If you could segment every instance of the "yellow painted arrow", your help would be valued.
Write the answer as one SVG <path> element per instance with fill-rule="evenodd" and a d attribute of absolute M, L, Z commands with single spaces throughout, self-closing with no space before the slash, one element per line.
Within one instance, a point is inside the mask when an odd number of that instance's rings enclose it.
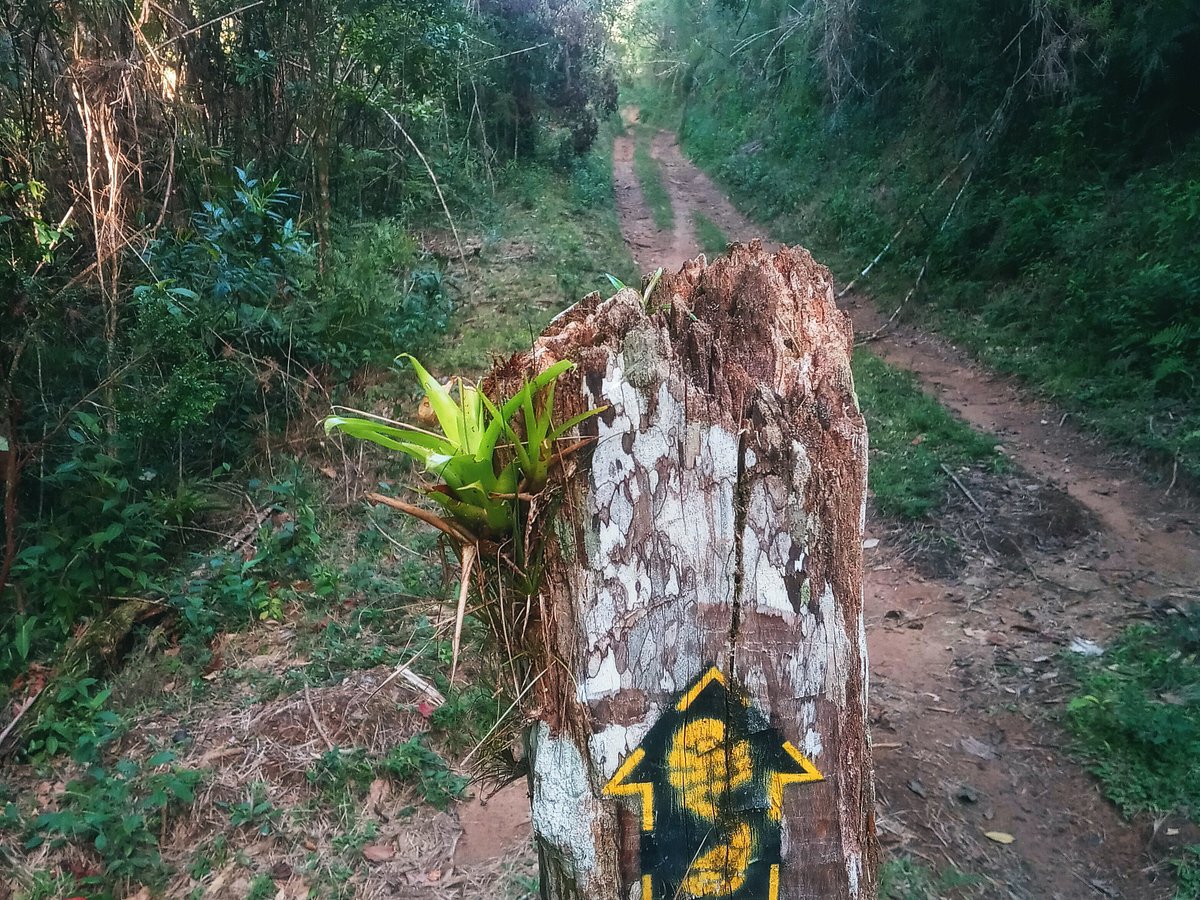
<path fill-rule="evenodd" d="M 630 755 L 605 786 L 603 793 L 612 796 L 641 796 L 641 809 L 642 831 L 653 831 L 654 818 L 653 782 L 626 782 L 645 757 L 645 750 L 639 746 Z"/>
<path fill-rule="evenodd" d="M 655 790 L 666 791 L 671 806 L 687 810 L 696 818 L 716 823 L 724 796 L 755 778 L 755 757 L 748 739 L 729 735 L 723 713 L 728 710 L 727 700 L 714 697 L 704 704 L 704 712 L 691 709 L 714 681 L 725 696 L 733 694 L 723 673 L 715 665 L 704 672 L 678 699 L 672 709 L 652 727 L 641 744 L 633 750 L 602 790 L 606 796 L 639 798 L 642 832 L 655 831 Z M 745 822 L 734 825 L 728 841 L 698 854 L 682 876 L 681 888 L 691 897 L 726 896 L 741 889 L 760 840 Z M 766 752 L 768 760 L 759 759 L 758 776 L 766 795 L 768 820 L 781 823 L 784 789 L 789 785 L 824 780 L 816 766 L 790 742 L 775 734 L 759 752 Z M 780 865 L 772 863 L 767 874 L 768 900 L 778 900 L 780 885 Z M 656 873 L 642 874 L 642 900 L 651 900 Z M 645 745 L 650 744 L 662 759 L 656 766 L 648 764 Z M 747 711 L 743 697 L 736 700 Z"/>

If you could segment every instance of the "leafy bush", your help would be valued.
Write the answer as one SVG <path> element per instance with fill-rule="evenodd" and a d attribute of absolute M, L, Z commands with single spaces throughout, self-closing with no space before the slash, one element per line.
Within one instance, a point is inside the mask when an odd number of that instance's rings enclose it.
<path fill-rule="evenodd" d="M 177 549 L 179 530 L 203 504 L 194 481 L 183 481 L 167 487 L 155 469 L 140 464 L 136 448 L 121 432 L 107 433 L 95 414 L 79 411 L 66 431 L 70 444 L 67 457 L 49 471 L 40 484 L 46 513 L 21 527 L 21 548 L 14 561 L 13 577 L 29 614 L 3 623 L 15 643 L 6 658 L 0 655 L 0 680 L 8 680 L 29 662 L 66 637 L 80 618 L 105 611 L 121 596 L 157 591 L 164 566 Z"/>
<path fill-rule="evenodd" d="M 827 7 L 804 16 L 768 0 L 731 5 L 711 0 L 692 4 L 649 4 L 661 20 L 646 33 L 669 35 L 678 64 L 673 96 L 663 98 L 664 79 L 647 78 L 643 88 L 660 107 L 677 104 L 684 147 L 729 186 L 739 202 L 786 241 L 800 240 L 847 281 L 889 245 L 865 286 L 898 297 L 910 290 L 923 260 L 932 252 L 924 286 L 907 308 L 998 368 L 1027 377 L 1090 423 L 1195 477 L 1200 475 L 1200 408 L 1192 401 L 1200 374 L 1200 262 L 1192 239 L 1200 212 L 1200 117 L 1192 100 L 1190 59 L 1200 47 L 1200 21 L 1175 7 L 1143 1 L 1115 5 L 1059 0 L 1033 5 L 1013 0 L 985 7 L 957 0 L 913 15 L 911 5 L 889 0 L 866 7 Z M 661 46 L 642 51 L 647 58 L 662 59 Z"/>
<path fill-rule="evenodd" d="M 426 745 L 423 735 L 415 735 L 406 742 L 392 749 L 380 764 L 380 770 L 397 779 L 416 782 L 419 791 L 426 802 L 439 809 L 445 809 L 450 802 L 460 797 L 469 783 L 469 779 L 451 771 L 444 759 Z"/>
<path fill-rule="evenodd" d="M 326 273 L 315 290 L 304 297 L 294 315 L 298 321 L 300 340 L 308 347 L 307 356 L 315 362 L 331 367 L 338 378 L 345 379 L 364 366 L 386 367 L 398 353 L 424 349 L 449 326 L 453 305 L 450 299 L 451 285 L 438 269 L 418 257 L 416 244 L 400 223 L 389 219 L 344 226 L 335 238 Z"/>
<path fill-rule="evenodd" d="M 120 716 L 106 708 L 112 690 L 106 687 L 102 688 L 96 678 L 85 677 L 77 679 L 63 679 L 50 703 L 46 705 L 36 723 L 30 730 L 24 749 L 26 755 L 34 759 L 51 757 L 66 751 L 78 762 L 93 763 L 99 760 L 99 750 L 119 735 L 123 725 Z"/>
<path fill-rule="evenodd" d="M 212 479 L 252 453 L 255 433 L 294 417 L 314 391 L 326 394 L 366 365 L 381 365 L 400 350 L 425 346 L 447 326 L 451 309 L 446 282 L 437 270 L 420 261 L 411 238 L 393 221 L 348 228 L 332 249 L 321 274 L 313 242 L 288 213 L 295 200 L 275 178 L 260 178 L 249 168 L 235 169 L 231 181 L 204 203 L 185 228 L 162 232 L 147 245 L 138 264 L 156 280 L 121 286 L 118 338 L 109 346 L 94 333 L 78 341 L 70 324 L 82 319 L 88 332 L 101 307 L 84 304 L 69 290 L 56 290 L 52 265 L 44 277 L 9 280 L 24 300 L 3 310 L 15 328 L 2 337 L 12 377 L 6 386 L 23 414 L 3 443 L 36 463 L 24 468 L 18 496 L 18 546 L 9 587 L 23 600 L 23 615 L 0 619 L 0 682 L 62 642 L 80 618 L 102 613 L 119 597 L 169 592 L 166 574 L 187 546 L 193 519 L 207 508 Z M 251 561 L 224 560 L 181 603 L 194 627 L 204 631 L 219 622 L 278 616 L 279 598 L 262 592 L 264 556 Z M 33 213 L 15 208 L 29 229 L 8 249 L 41 259 L 48 253 Z M 284 548 L 297 516 L 271 535 L 271 554 L 294 555 L 315 532 Z M 47 243 L 62 240 L 62 230 L 43 235 Z"/>
<path fill-rule="evenodd" d="M 202 772 L 172 766 L 174 755 L 168 751 L 160 751 L 142 764 L 132 759 L 121 759 L 111 769 L 93 766 L 84 777 L 69 784 L 57 811 L 44 813 L 35 820 L 27 847 L 35 847 L 48 840 L 55 845 L 67 842 L 90 845 L 104 862 L 103 874 L 82 878 L 81 887 L 93 886 L 116 890 L 137 883 L 160 885 L 166 878 L 158 848 L 158 835 L 170 813 L 193 804 L 195 790 L 202 779 Z"/>
<path fill-rule="evenodd" d="M 216 552 L 208 555 L 195 577 L 189 575 L 181 584 L 172 585 L 167 592 L 171 603 L 180 610 L 185 626 L 185 638 L 194 642 L 208 642 L 219 630 L 234 631 L 264 620 L 281 621 L 285 600 L 293 596 L 290 584 L 313 574 L 321 542 L 311 490 L 299 476 L 298 466 L 293 466 L 292 478 L 265 484 L 253 478 L 248 486 L 269 513 L 253 542 L 254 554 L 249 556 L 242 550 Z"/>
<path fill-rule="evenodd" d="M 263 179 L 240 167 L 228 192 L 204 202 L 188 230 L 166 234 L 151 242 L 146 251 L 147 263 L 159 280 L 132 288 L 137 317 L 130 339 L 130 357 L 144 361 L 124 383 L 123 416 L 137 434 L 170 442 L 185 440 L 191 454 L 228 449 L 266 404 L 268 391 L 284 399 L 294 395 L 290 383 L 292 366 L 314 362 L 297 352 L 297 302 L 314 288 L 316 256 L 314 244 L 286 212 L 295 198 L 282 189 L 277 177 Z M 224 430 L 197 427 L 215 415 L 222 421 L 239 424 Z"/>

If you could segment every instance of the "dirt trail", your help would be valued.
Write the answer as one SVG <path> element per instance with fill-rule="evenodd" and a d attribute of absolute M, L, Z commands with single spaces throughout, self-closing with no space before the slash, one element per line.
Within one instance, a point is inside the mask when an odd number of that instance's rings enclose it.
<path fill-rule="evenodd" d="M 868 542 L 867 600 L 881 837 L 888 848 L 984 876 L 979 895 L 998 898 L 1169 898 L 1174 892 L 1163 858 L 1198 837 L 1187 823 L 1125 823 L 1101 796 L 1097 784 L 1059 747 L 1064 737 L 1051 718 L 1071 694 L 1062 672 L 1062 653 L 1075 637 L 1103 643 L 1133 618 L 1148 618 L 1200 581 L 1200 529 L 1194 512 L 1146 485 L 1134 471 L 1074 427 L 1062 412 L 1030 399 L 1013 383 L 977 367 L 953 347 L 907 327 L 885 329 L 871 348 L 890 362 L 915 372 L 925 387 L 972 425 L 996 434 L 1020 470 L 1008 476 L 963 476 L 983 515 L 957 494 L 936 526 L 958 548 L 948 556 L 936 541 L 881 521 L 868 526 L 880 543 Z M 676 266 L 700 253 L 691 222 L 696 209 L 713 219 L 731 240 L 748 241 L 764 232 L 738 213 L 712 181 L 683 157 L 672 135 L 660 131 L 651 144 L 675 208 L 674 232 L 655 230 L 633 169 L 633 137 L 618 137 L 614 153 L 614 176 L 623 231 L 641 270 Z M 861 334 L 875 332 L 883 320 L 867 301 L 854 297 L 845 305 Z M 984 837 L 987 831 L 1013 834 L 1014 843 L 1003 846 Z"/>
<path fill-rule="evenodd" d="M 646 204 L 634 167 L 635 142 L 631 133 L 616 137 L 613 150 L 616 199 L 625 239 L 641 271 L 651 271 L 661 266 L 671 272 L 700 253 L 693 217 L 696 212 L 702 213 L 715 223 L 732 240 L 755 233 L 755 229 L 708 176 L 684 158 L 673 136 L 667 132 L 659 132 L 652 140 L 651 155 L 658 163 L 671 198 L 674 212 L 674 229 L 658 230 Z M 628 110 L 623 112 L 627 125 L 637 125 L 637 114 Z"/>

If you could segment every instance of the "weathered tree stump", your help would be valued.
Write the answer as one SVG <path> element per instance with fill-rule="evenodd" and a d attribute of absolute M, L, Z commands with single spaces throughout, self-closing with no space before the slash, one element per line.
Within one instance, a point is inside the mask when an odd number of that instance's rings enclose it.
<path fill-rule="evenodd" d="M 568 461 L 547 530 L 538 605 L 541 643 L 549 665 L 539 681 L 531 758 L 533 820 L 542 866 L 542 896 L 557 899 L 716 897 L 750 900 L 872 898 L 876 892 L 872 772 L 867 723 L 867 667 L 862 605 L 862 547 L 867 440 L 851 377 L 852 326 L 835 307 L 830 273 L 799 248 L 768 256 L 756 242 L 708 265 L 701 259 L 662 279 L 648 302 L 630 288 L 603 302 L 596 294 L 561 315 L 537 342 L 528 363 L 538 369 L 565 357 L 579 367 L 559 388 L 560 415 L 604 405 L 609 409 L 582 427 L 596 443 Z"/>

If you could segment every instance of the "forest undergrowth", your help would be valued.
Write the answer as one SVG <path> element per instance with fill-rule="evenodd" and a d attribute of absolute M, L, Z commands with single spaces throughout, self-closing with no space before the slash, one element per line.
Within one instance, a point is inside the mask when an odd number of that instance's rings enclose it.
<path fill-rule="evenodd" d="M 435 880 L 454 821 L 444 811 L 467 782 L 448 762 L 464 757 L 507 703 L 475 663 L 459 685 L 446 682 L 449 635 L 440 623 L 445 571 L 432 538 L 362 506 L 361 491 L 397 492 L 410 473 L 324 437 L 318 422 L 338 403 L 392 415 L 416 390 L 391 364 L 397 353 L 446 354 L 443 365 L 478 372 L 540 328 L 550 312 L 622 268 L 620 243 L 592 240 L 613 233 L 606 158 L 588 153 L 616 100 L 598 9 L 565 21 L 501 0 L 472 4 L 251 4 L 227 15 L 207 2 L 174 6 L 24 4 L 0 16 L 0 290 L 0 438 L 4 539 L 0 549 L 0 757 L 0 893 L 19 897 L 234 896 L 350 896 L 418 867 Z M 527 858 L 477 875 L 480 895 L 519 895 L 529 878 Z M 424 837 L 409 859 L 387 857 L 397 833 Z"/>
<path fill-rule="evenodd" d="M 463 678 L 450 684 L 449 569 L 433 535 L 359 499 L 362 490 L 401 496 L 410 469 L 322 435 L 318 422 L 336 403 L 392 417 L 416 407 L 417 384 L 390 364 L 399 352 L 419 354 L 439 376 L 482 374 L 496 357 L 525 347 L 555 313 L 589 292 L 639 280 L 615 217 L 610 152 L 616 100 L 606 3 L 571 17 L 548 17 L 524 3 L 252 4 L 221 20 L 208 3 L 183 4 L 173 15 L 106 2 L 64 12 L 31 2 L 0 22 L 0 242 L 6 266 L 0 276 L 0 466 L 4 487 L 3 567 L 0 571 L 0 758 L 0 886 L 19 898 L 225 895 L 243 897 L 353 896 L 419 873 L 422 888 L 518 898 L 537 888 L 527 848 L 440 887 L 454 808 L 493 725 L 512 711 L 512 689 L 491 666 L 483 628 L 469 615 Z M 1139 145 L 1143 166 L 1088 181 L 1096 138 L 1072 130 L 1095 122 L 1083 100 L 1066 113 L 1035 120 L 1006 165 L 981 151 L 971 193 L 944 230 L 930 207 L 934 263 L 909 311 L 941 324 L 994 364 L 1031 377 L 1102 427 L 1196 474 L 1196 275 L 1183 230 L 1196 219 L 1195 140 L 1155 156 Z M 875 107 L 845 105 L 831 122 L 805 91 L 782 92 L 785 42 L 754 65 L 783 67 L 772 88 L 745 89 L 743 70 L 712 73 L 690 43 L 674 96 L 655 95 L 663 117 L 679 115 L 687 148 L 717 172 L 747 207 L 849 277 L 954 158 L 953 143 L 867 125 Z M 859 393 L 873 432 L 872 492 L 885 515 L 928 520 L 949 490 L 945 467 L 1002 468 L 994 443 L 974 432 L 866 351 L 855 359 Z M 1153 721 L 1175 750 L 1193 740 L 1186 721 L 1164 726 L 1153 698 L 1165 690 L 1192 699 L 1130 635 L 1129 677 L 1147 682 L 1141 700 L 1104 672 L 1080 673 L 1087 691 L 1073 711 L 1083 752 L 1095 758 L 1116 729 Z M 924 246 L 908 231 L 870 280 L 879 295 L 915 279 Z M 901 859 L 888 868 L 893 897 L 962 881 Z M 672 212 L 646 140 L 638 140 L 638 172 L 660 223 Z M 1129 809 L 1160 805 L 1174 769 L 1142 781 Z M 694 222 L 707 250 L 723 246 L 719 227 L 699 215 Z M 1056 154 L 1026 153 L 1038 134 L 1055 137 Z M 1125 785 L 1133 762 L 1104 757 Z M 1193 651 L 1182 631 L 1165 659 Z"/>
<path fill-rule="evenodd" d="M 125 896 L 141 887 L 178 897 L 212 889 L 215 879 L 240 895 L 353 896 L 415 865 L 433 868 L 449 839 L 447 810 L 464 792 L 479 742 L 510 709 L 512 691 L 484 661 L 493 657 L 481 626 L 468 618 L 460 678 L 449 683 L 453 578 L 431 530 L 355 498 L 360 488 L 404 496 L 410 467 L 324 437 L 315 420 L 262 440 L 269 453 L 258 465 L 222 472 L 207 498 L 206 532 L 232 532 L 245 503 L 256 512 L 256 523 L 238 543 L 160 561 L 154 587 L 175 617 L 140 627 L 133 655 L 81 676 L 61 678 L 35 642 L 29 616 L 18 625 L 15 697 L 32 681 L 51 679 L 54 696 L 22 738 L 18 765 L 8 765 L 1 823 L 16 897 Z M 526 345 L 556 312 L 586 292 L 607 288 L 606 271 L 634 279 L 615 218 L 607 142 L 565 173 L 544 160 L 510 168 L 502 191 L 457 225 L 470 250 L 465 270 L 440 227 L 426 236 L 442 255 L 420 257 L 441 288 L 442 319 L 420 314 L 431 326 L 417 341 L 422 356 L 440 373 L 482 374 L 494 359 Z M 358 366 L 345 403 L 387 415 L 409 415 L 419 392 L 405 372 Z M 365 226 L 358 233 L 371 249 L 348 256 L 360 268 L 416 259 L 415 240 L 397 227 Z M 529 859 L 520 846 L 511 861 L 471 875 L 488 896 L 524 897 L 530 885 Z M 428 836 L 428 859 L 387 851 L 398 832 Z M 248 734 L 246 720 L 267 723 Z M 398 669 L 405 677 L 382 687 Z M 230 497 L 220 509 L 209 497 Z"/>

